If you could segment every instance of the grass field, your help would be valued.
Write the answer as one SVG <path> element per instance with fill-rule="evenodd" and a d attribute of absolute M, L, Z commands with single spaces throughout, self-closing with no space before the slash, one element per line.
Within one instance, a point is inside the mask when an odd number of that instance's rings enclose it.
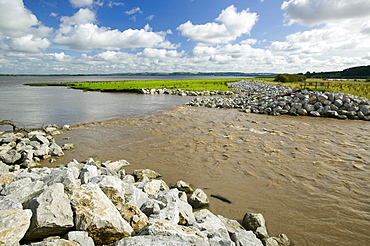
<path fill-rule="evenodd" d="M 124 81 L 110 81 L 88 82 L 79 82 L 57 83 L 32 83 L 26 85 L 35 86 L 66 86 L 70 88 L 79 89 L 87 91 L 118 92 L 136 92 L 142 89 L 160 89 L 165 88 L 175 90 L 173 89 L 178 89 L 192 91 L 227 91 L 231 90 L 226 84 L 242 80 L 241 78 L 235 78 L 233 79 L 199 79 L 177 80 L 146 80 Z"/>
<path fill-rule="evenodd" d="M 315 91 L 333 91 L 338 92 L 355 95 L 360 97 L 364 97 L 370 99 L 370 82 L 351 80 L 335 80 L 311 79 L 307 79 L 306 82 L 296 82 L 288 83 L 274 82 L 274 78 L 261 78 L 253 80 L 256 81 L 290 87 L 300 89 L 305 89 Z"/>

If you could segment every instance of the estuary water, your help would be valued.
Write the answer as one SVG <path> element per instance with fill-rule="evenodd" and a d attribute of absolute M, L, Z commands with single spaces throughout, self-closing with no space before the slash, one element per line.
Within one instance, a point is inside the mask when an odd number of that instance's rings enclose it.
<path fill-rule="evenodd" d="M 83 161 L 90 157 L 101 161 L 125 159 L 132 164 L 126 170 L 128 174 L 135 169 L 148 168 L 161 172 L 164 180 L 169 183 L 184 180 L 205 191 L 211 199 L 210 211 L 240 221 L 246 212 L 261 212 L 267 220 L 267 228 L 271 236 L 284 233 L 298 245 L 367 245 L 370 240 L 370 122 L 307 117 L 273 116 L 243 113 L 235 109 L 216 109 L 179 106 L 191 99 L 166 95 L 143 95 L 116 93 L 85 92 L 58 87 L 27 87 L 18 81 L 10 86 L 1 86 L 0 99 L 0 119 L 11 119 L 23 126 L 34 127 L 49 123 L 74 125 L 71 130 L 57 137 L 58 144 L 75 143 L 75 149 L 68 151 L 54 163 L 42 162 L 46 166 L 66 164 L 73 159 Z M 41 78 L 21 78 L 27 82 L 31 79 L 36 82 L 56 80 L 61 81 L 62 77 Z M 211 193 L 222 196 L 233 202 L 228 204 L 211 197 Z M 84 80 L 93 78 L 80 77 Z"/>
<path fill-rule="evenodd" d="M 139 77 L 117 76 L 74 76 L 64 77 L 60 76 L 46 77 L 42 76 L 38 77 L 0 77 L 0 120 L 11 120 L 20 127 L 35 128 L 40 127 L 44 124 L 56 124 L 60 125 L 92 122 L 121 117 L 144 117 L 176 105 L 185 103 L 189 100 L 183 97 L 160 95 L 154 97 L 150 95 L 141 95 L 126 93 L 114 93 L 84 92 L 80 90 L 67 89 L 66 87 L 37 87 L 25 86 L 24 83 L 53 82 L 57 83 L 64 82 L 87 81 L 109 81 L 167 79 L 175 79 L 172 77 Z M 0 130 L 8 130 L 9 127 L 5 128 L 0 126 Z"/>

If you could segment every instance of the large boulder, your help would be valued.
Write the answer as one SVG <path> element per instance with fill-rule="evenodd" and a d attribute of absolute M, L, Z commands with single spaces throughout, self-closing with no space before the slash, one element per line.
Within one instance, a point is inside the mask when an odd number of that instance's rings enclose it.
<path fill-rule="evenodd" d="M 117 241 L 125 237 L 131 236 L 134 232 L 128 222 L 123 219 L 114 205 L 98 186 L 97 184 L 90 183 L 83 185 L 79 188 L 73 190 L 70 199 L 75 215 L 75 226 L 77 230 L 87 231 L 96 244 L 109 244 Z"/>
<path fill-rule="evenodd" d="M 194 209 L 203 208 L 209 206 L 209 200 L 207 196 L 204 192 L 204 191 L 200 189 L 196 189 L 193 193 L 189 198 L 188 202 L 191 204 Z"/>
<path fill-rule="evenodd" d="M 234 245 L 234 243 L 231 239 L 229 235 L 229 233 L 226 227 L 220 218 L 219 218 L 208 210 L 209 209 L 200 209 L 202 210 L 195 211 L 194 214 L 196 221 L 196 223 L 192 227 L 196 228 L 206 235 L 209 241 L 209 244 L 214 245 Z"/>
<path fill-rule="evenodd" d="M 265 220 L 262 214 L 260 213 L 246 213 L 242 221 L 242 224 L 245 229 L 253 231 L 257 236 L 259 238 L 264 239 L 262 238 L 267 238 L 269 237 L 265 223 Z"/>
<path fill-rule="evenodd" d="M 111 246 L 179 246 L 200 245 L 209 245 L 205 242 L 202 244 L 198 241 L 197 244 L 192 244 L 191 242 L 183 240 L 184 239 L 174 238 L 171 236 L 158 236 L 146 235 L 144 236 L 137 236 L 129 238 L 125 238 L 115 243 L 110 245 Z"/>
<path fill-rule="evenodd" d="M 135 170 L 134 173 L 135 178 L 140 181 L 141 180 L 143 179 L 144 175 L 150 179 L 155 179 L 162 176 L 161 174 L 155 171 L 148 169 L 137 169 L 139 170 Z"/>
<path fill-rule="evenodd" d="M 89 179 L 89 182 L 98 184 L 100 188 L 105 194 L 113 203 L 115 205 L 123 203 L 125 203 L 125 187 L 123 181 L 116 177 L 112 176 L 111 176 L 99 175 L 101 176 L 96 176 Z"/>
<path fill-rule="evenodd" d="M 22 205 L 19 203 L 10 199 L 5 198 L 4 200 L 0 201 L 0 245 L 19 245 L 19 241 L 23 238 L 26 232 L 29 227 L 32 214 L 31 210 L 23 210 Z"/>
<path fill-rule="evenodd" d="M 81 246 L 95 246 L 95 244 L 92 238 L 90 237 L 89 236 L 87 232 L 83 231 L 71 231 L 67 233 L 66 238 L 67 240 L 76 242 L 77 243 Z"/>
<path fill-rule="evenodd" d="M 123 180 L 123 183 L 125 187 L 125 197 L 126 203 L 133 205 L 140 208 L 145 202 L 149 201 L 148 195 L 138 188 L 132 183 L 125 180 Z"/>
<path fill-rule="evenodd" d="M 294 245 L 290 239 L 284 234 L 279 234 L 278 236 L 274 237 L 270 237 L 262 240 L 265 246 L 289 246 Z"/>
<path fill-rule="evenodd" d="M 56 237 L 50 237 L 52 238 L 48 238 L 40 242 L 32 243 L 31 242 L 31 246 L 81 246 L 80 244 L 74 241 L 63 239 Z"/>
<path fill-rule="evenodd" d="M 113 170 L 116 172 L 120 172 L 119 171 L 124 169 L 124 167 L 130 166 L 130 163 L 128 161 L 124 160 L 120 160 L 118 161 L 110 162 L 110 161 L 103 163 L 103 167 L 104 166 Z"/>
<path fill-rule="evenodd" d="M 55 143 L 51 143 L 49 146 L 49 154 L 52 156 L 63 156 L 64 154 L 64 153 L 61 147 Z"/>
<path fill-rule="evenodd" d="M 32 199 L 27 202 L 27 206 L 33 213 L 30 226 L 25 237 L 28 240 L 32 240 L 39 239 L 47 237 L 51 235 L 60 235 L 64 234 L 74 226 L 73 214 L 68 197 L 64 192 L 64 186 L 60 183 L 56 183 L 44 189 L 44 190 L 39 196 Z"/>
<path fill-rule="evenodd" d="M 185 244 L 173 244 L 176 245 L 208 245 L 208 241 L 206 237 L 201 233 L 188 227 L 178 225 L 174 223 L 169 221 L 157 220 L 151 220 L 148 225 L 144 227 L 141 231 L 139 235 L 141 236 L 146 235 L 155 236 L 159 238 L 164 237 L 169 237 L 176 240 L 181 240 Z"/>
<path fill-rule="evenodd" d="M 53 184 L 57 183 L 61 183 L 64 185 L 65 189 L 69 190 L 80 186 L 82 182 L 78 179 L 79 171 L 76 167 L 67 167 L 69 168 L 63 167 L 59 167 L 61 168 L 52 168 L 48 174 L 44 175 L 42 179 L 44 183 L 50 186 Z"/>
<path fill-rule="evenodd" d="M 6 164 L 1 161 L 0 162 L 0 175 L 4 174 L 9 172 L 10 168 L 10 166 Z"/>
<path fill-rule="evenodd" d="M 119 211 L 122 217 L 123 218 L 128 222 L 135 232 L 135 233 L 139 233 L 143 227 L 147 225 L 148 221 L 149 221 L 147 216 L 137 207 L 133 205 L 121 203 L 116 205 L 117 210 Z"/>
<path fill-rule="evenodd" d="M 88 183 L 88 180 L 93 177 L 96 176 L 98 176 L 98 170 L 96 166 L 94 165 L 85 165 L 85 166 L 80 172 L 79 179 L 80 179 L 82 184 L 84 184 Z"/>
<path fill-rule="evenodd" d="M 34 197 L 39 195 L 43 191 L 45 186 L 43 182 L 41 181 L 32 181 L 31 178 L 26 178 L 12 182 L 4 187 L 0 194 L 8 198 L 18 202 L 23 203 L 22 204 L 26 202 L 30 199 Z"/>
<path fill-rule="evenodd" d="M 166 205 L 165 207 L 158 212 L 160 213 L 153 214 L 149 217 L 152 218 L 171 221 L 177 224 L 186 225 L 190 225 L 194 224 L 195 220 L 192 208 L 188 203 L 186 203 L 179 198 L 179 191 L 176 189 L 172 189 L 170 190 L 162 191 L 157 194 L 154 198 L 159 201 Z"/>
<path fill-rule="evenodd" d="M 177 181 L 174 187 L 181 191 L 183 191 L 187 193 L 191 193 L 194 192 L 193 188 L 189 185 L 191 184 L 189 184 L 184 181 L 180 180 L 181 181 Z"/>
<path fill-rule="evenodd" d="M 229 234 L 231 239 L 235 244 L 237 246 L 263 246 L 263 244 L 261 240 L 259 240 L 253 232 L 245 230 L 238 221 L 234 220 L 228 219 L 220 215 L 216 216 L 222 221 L 226 228 Z"/>
<path fill-rule="evenodd" d="M 169 190 L 169 188 L 166 183 L 162 180 L 151 180 L 149 181 L 144 183 L 142 188 L 145 193 L 149 195 L 152 195 L 164 190 Z"/>
<path fill-rule="evenodd" d="M 0 161 L 4 162 L 5 163 L 11 165 L 9 164 L 14 164 L 18 162 L 22 157 L 22 155 L 20 153 L 13 149 L 10 150 L 0 155 Z"/>

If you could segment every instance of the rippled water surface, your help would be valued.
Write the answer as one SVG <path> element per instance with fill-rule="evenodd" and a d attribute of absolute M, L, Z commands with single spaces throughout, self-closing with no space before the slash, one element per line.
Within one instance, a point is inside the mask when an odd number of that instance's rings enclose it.
<path fill-rule="evenodd" d="M 211 211 L 235 219 L 241 219 L 246 212 L 261 212 L 267 220 L 267 227 L 272 237 L 283 232 L 298 245 L 367 245 L 370 240 L 370 154 L 369 150 L 370 136 L 370 122 L 303 117 L 275 116 L 246 114 L 233 109 L 227 110 L 180 106 L 172 110 L 140 119 L 125 119 L 75 126 L 73 130 L 60 137 L 59 142 L 75 142 L 76 149 L 69 152 L 55 164 L 67 163 L 73 158 L 84 161 L 88 156 L 103 161 L 107 160 L 126 159 L 133 165 L 126 170 L 129 172 L 139 168 L 149 168 L 161 172 L 165 181 L 173 183 L 182 179 L 204 190 L 208 195 L 215 194 L 223 196 L 232 201 L 230 205 L 211 197 Z M 70 137 L 68 141 L 61 138 Z"/>

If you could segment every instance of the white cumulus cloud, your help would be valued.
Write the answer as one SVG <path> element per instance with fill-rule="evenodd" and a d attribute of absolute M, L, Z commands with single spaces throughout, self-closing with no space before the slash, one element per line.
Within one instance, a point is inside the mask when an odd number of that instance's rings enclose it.
<path fill-rule="evenodd" d="M 214 20 L 218 22 L 211 22 L 201 25 L 195 25 L 190 21 L 180 25 L 177 29 L 181 32 L 181 36 L 182 35 L 197 43 L 208 44 L 214 45 L 215 44 L 228 43 L 245 34 L 249 34 L 258 19 L 258 15 L 255 13 L 250 13 L 248 9 L 237 12 L 236 6 L 232 5 L 227 8 L 223 10 L 219 16 Z"/>
<path fill-rule="evenodd" d="M 287 1 L 284 1 L 281 7 L 285 12 L 285 16 L 289 19 L 289 25 L 296 22 L 302 24 L 311 26 L 313 25 L 331 22 L 335 22 L 337 20 L 342 20 L 352 18 L 361 18 L 366 16 L 370 16 L 370 0 L 291 0 Z"/>
<path fill-rule="evenodd" d="M 39 52 L 49 47 L 50 43 L 48 36 L 52 33 L 52 29 L 43 25 L 32 12 L 25 7 L 22 0 L 0 0 L 0 44 L 1 50 L 5 50 L 13 52 Z"/>
<path fill-rule="evenodd" d="M 85 24 L 75 25 L 63 28 L 62 32 L 58 33 L 55 38 L 54 42 L 72 47 L 72 48 L 83 49 L 93 49 L 97 48 L 106 49 L 121 49 L 130 48 L 149 47 L 153 47 L 162 43 L 165 42 L 165 33 L 148 31 L 144 29 L 128 29 L 124 31 L 114 30 L 104 27 L 98 27 L 97 25 L 90 23 Z"/>
<path fill-rule="evenodd" d="M 92 10 L 82 8 L 72 16 L 63 16 L 61 19 L 61 24 L 53 40 L 55 43 L 69 46 L 70 48 L 81 49 L 95 49 L 116 50 L 130 48 L 153 47 L 174 48 L 174 46 L 169 42 L 165 40 L 166 32 L 153 32 L 151 27 L 148 25 L 141 29 L 129 29 L 122 31 L 115 29 L 113 30 L 107 27 L 100 27 L 95 24 L 96 20 L 96 15 Z"/>
<path fill-rule="evenodd" d="M 90 6 L 95 2 L 92 0 L 69 0 L 69 2 L 70 2 L 72 6 L 77 8 Z"/>
<path fill-rule="evenodd" d="M 84 24 L 91 23 L 95 22 L 96 18 L 96 16 L 94 12 L 88 9 L 87 9 L 82 8 L 72 16 L 71 17 L 65 16 L 61 17 L 62 26 L 66 26 L 80 24 Z"/>
<path fill-rule="evenodd" d="M 20 37 L 27 34 L 31 32 L 31 29 L 35 26 L 39 24 L 37 17 L 33 14 L 32 14 L 30 10 L 26 9 L 24 5 L 22 0 L 0 0 L 0 35 L 5 36 L 16 37 Z"/>

